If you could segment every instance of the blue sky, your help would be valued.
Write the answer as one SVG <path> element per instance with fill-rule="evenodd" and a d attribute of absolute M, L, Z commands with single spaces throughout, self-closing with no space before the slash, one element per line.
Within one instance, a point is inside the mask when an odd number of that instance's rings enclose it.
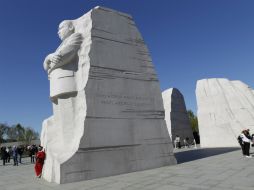
<path fill-rule="evenodd" d="M 35 128 L 40 133 L 42 121 L 52 114 L 52 105 L 48 98 L 49 94 L 49 85 L 46 74 L 43 69 L 42 64 L 46 55 L 56 49 L 60 43 L 57 33 L 58 24 L 64 19 L 76 19 L 97 5 L 109 7 L 132 15 L 150 51 L 160 82 L 162 90 L 172 87 L 178 88 L 184 95 L 187 107 L 196 112 L 195 85 L 197 80 L 205 78 L 221 77 L 242 81 L 253 87 L 254 79 L 253 75 L 254 65 L 254 0 L 127 0 L 6 0 L 0 0 L 0 100 L 0 122 L 5 122 L 11 125 L 18 123 Z"/>

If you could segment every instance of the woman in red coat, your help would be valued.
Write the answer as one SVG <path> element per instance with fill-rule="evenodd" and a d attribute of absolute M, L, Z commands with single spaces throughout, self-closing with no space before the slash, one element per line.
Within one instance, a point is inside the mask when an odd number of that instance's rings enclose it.
<path fill-rule="evenodd" d="M 45 153 L 42 149 L 42 147 L 39 147 L 38 150 L 39 150 L 36 155 L 36 161 L 34 169 L 35 169 L 36 176 L 40 178 L 42 173 L 42 170 L 45 158 L 46 158 L 46 154 Z"/>

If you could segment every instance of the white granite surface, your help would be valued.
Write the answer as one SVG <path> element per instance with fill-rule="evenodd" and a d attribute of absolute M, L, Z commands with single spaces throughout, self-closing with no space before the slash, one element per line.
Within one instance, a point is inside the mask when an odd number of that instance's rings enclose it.
<path fill-rule="evenodd" d="M 227 79 L 223 78 L 214 78 L 210 79 L 204 79 L 197 82 L 196 92 L 198 109 L 198 117 L 201 147 L 228 147 L 239 146 L 237 139 L 236 139 L 243 129 L 249 128 L 252 133 L 254 130 L 254 94 L 252 89 L 247 85 L 240 81 L 231 81 Z"/>
<path fill-rule="evenodd" d="M 150 55 L 141 35 L 138 31 L 131 16 L 123 13 L 100 7 L 96 7 L 78 19 L 69 22 L 73 23 L 67 27 L 60 36 L 65 34 L 69 37 L 76 34 L 81 35 L 74 44 L 75 48 L 66 48 L 69 56 L 65 56 L 69 61 L 64 60 L 64 56 L 57 52 L 63 46 L 68 46 L 69 42 L 62 38 L 63 43 L 53 54 L 55 58 L 50 57 L 44 61 L 44 68 L 48 71 L 50 82 L 50 94 L 53 106 L 53 115 L 44 121 L 41 136 L 42 145 L 46 148 L 47 157 L 43 173 L 43 178 L 50 182 L 65 183 L 84 180 L 159 167 L 177 163 L 172 150 L 172 144 L 165 125 L 163 104 L 158 79 L 154 69 Z M 54 70 L 50 72 L 53 67 L 60 72 L 59 77 L 51 77 Z"/>

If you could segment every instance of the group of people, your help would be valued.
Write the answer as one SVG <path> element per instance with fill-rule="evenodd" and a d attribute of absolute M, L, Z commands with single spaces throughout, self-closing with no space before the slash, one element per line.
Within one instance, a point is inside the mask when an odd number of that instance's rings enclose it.
<path fill-rule="evenodd" d="M 7 164 L 5 163 L 10 163 L 10 160 L 12 156 L 14 162 L 13 164 L 14 166 L 18 166 L 22 161 L 22 156 L 24 152 L 24 147 L 22 146 L 18 146 L 14 145 L 13 147 L 4 147 L 6 146 L 1 147 L 1 158 L 3 161 L 3 165 Z"/>
<path fill-rule="evenodd" d="M 251 144 L 254 144 L 254 134 L 250 135 L 250 130 L 248 129 L 243 130 L 242 132 L 238 137 L 238 141 L 242 149 L 242 153 L 245 157 L 249 158 L 253 157 L 250 154 L 250 148 Z"/>
<path fill-rule="evenodd" d="M 35 163 L 35 165 L 34 167 L 36 176 L 40 178 L 42 173 L 42 170 L 45 158 L 46 158 L 46 155 L 44 151 L 42 146 L 30 145 L 25 148 L 25 147 L 21 145 L 19 146 L 14 145 L 13 147 L 4 147 L 6 146 L 1 147 L 1 158 L 3 162 L 3 166 L 7 165 L 6 164 L 6 163 L 10 163 L 11 157 L 13 158 L 13 166 L 17 166 L 22 163 L 22 156 L 25 151 L 27 151 L 30 158 L 31 163 Z"/>
<path fill-rule="evenodd" d="M 193 145 L 196 147 L 196 142 L 194 138 L 193 142 L 190 142 L 190 141 L 189 137 L 187 137 L 183 139 L 183 145 L 185 148 L 189 148 L 192 144 Z M 174 148 L 179 149 L 182 147 L 181 140 L 180 136 L 176 135 L 174 142 Z"/>

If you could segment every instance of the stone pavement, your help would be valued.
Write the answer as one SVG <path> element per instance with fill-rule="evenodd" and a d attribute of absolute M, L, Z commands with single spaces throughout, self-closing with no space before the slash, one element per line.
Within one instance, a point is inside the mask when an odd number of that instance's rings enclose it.
<path fill-rule="evenodd" d="M 180 164 L 176 165 L 138 172 L 103 178 L 67 184 L 58 185 L 53 183 L 48 183 L 42 179 L 38 179 L 34 176 L 33 165 L 29 163 L 29 159 L 25 159 L 23 164 L 19 166 L 14 166 L 10 165 L 4 166 L 0 165 L 0 190 L 82 190 L 153 190 L 235 190 L 254 190 L 254 158 L 246 158 L 241 155 L 241 151 L 238 149 L 228 149 L 185 149 L 177 150 L 175 155 L 178 160 L 180 160 Z M 250 151 L 253 152 L 254 148 Z"/>

